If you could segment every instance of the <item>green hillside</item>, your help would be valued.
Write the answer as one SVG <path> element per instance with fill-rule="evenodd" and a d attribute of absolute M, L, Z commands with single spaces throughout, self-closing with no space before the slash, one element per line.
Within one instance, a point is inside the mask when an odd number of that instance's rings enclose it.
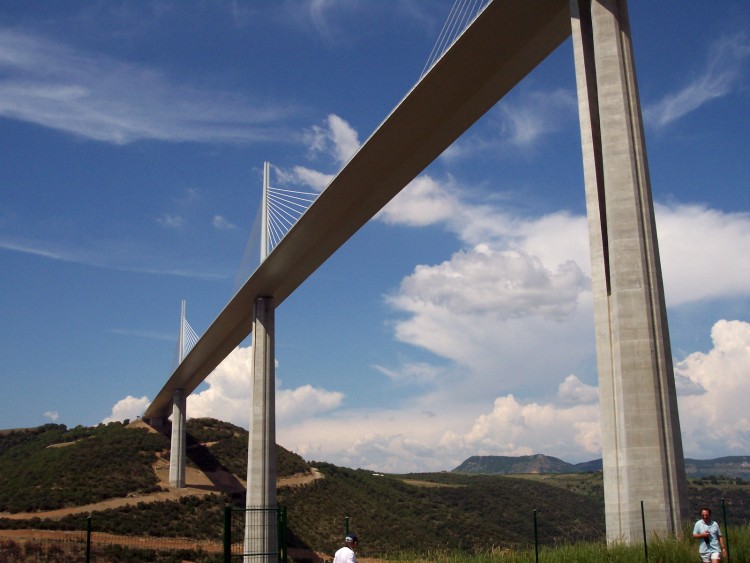
<path fill-rule="evenodd" d="M 511 474 L 534 473 L 540 474 L 553 473 L 576 473 L 585 471 L 577 466 L 566 462 L 557 458 L 540 454 L 521 456 L 471 456 L 453 470 L 453 472 L 487 474 Z"/>
<path fill-rule="evenodd" d="M 424 552 L 457 549 L 469 552 L 499 546 L 529 546 L 533 541 L 535 510 L 540 543 L 549 545 L 605 538 L 601 472 L 547 473 L 508 476 L 449 472 L 424 474 L 386 475 L 311 461 L 277 447 L 279 477 L 319 471 L 324 477 L 299 486 L 280 487 L 279 504 L 287 506 L 291 545 L 331 553 L 340 543 L 346 516 L 352 529 L 360 533 L 362 557 L 407 551 Z M 0 432 L 0 512 L 28 512 L 80 506 L 109 498 L 145 495 L 161 488 L 152 466 L 168 455 L 169 437 L 119 422 L 90 428 L 47 425 L 34 429 Z M 218 541 L 222 533 L 222 508 L 229 503 L 244 507 L 244 495 L 226 492 L 96 511 L 92 515 L 97 531 L 130 535 L 179 536 Z M 190 419 L 187 426 L 189 464 L 208 472 L 225 468 L 243 480 L 246 472 L 248 431 L 214 419 Z M 727 499 L 733 523 L 750 522 L 750 484 L 739 478 L 709 477 L 690 481 L 690 501 L 693 514 L 703 503 L 719 509 L 722 497 Z M 0 528 L 85 529 L 85 515 L 78 514 L 59 519 L 14 520 L 0 517 Z"/>
<path fill-rule="evenodd" d="M 571 464 L 557 458 L 540 454 L 524 456 L 473 456 L 468 458 L 452 471 L 457 472 L 483 474 L 521 474 L 534 473 L 538 474 L 553 473 L 576 473 L 602 470 L 602 460 L 598 459 L 576 464 Z M 688 477 L 696 478 L 714 476 L 720 476 L 750 480 L 750 456 L 728 456 L 714 459 L 702 460 L 686 458 L 685 463 L 686 473 Z"/>
<path fill-rule="evenodd" d="M 533 535 L 533 511 L 537 509 L 541 542 L 549 544 L 603 538 L 603 499 L 543 483 L 498 476 L 473 476 L 444 473 L 397 475 L 382 475 L 362 470 L 354 470 L 312 462 L 326 477 L 308 486 L 281 494 L 280 501 L 288 507 L 290 527 L 303 542 L 331 550 L 340 544 L 344 516 L 350 516 L 350 526 L 366 539 L 361 545 L 363 553 L 384 553 L 418 549 L 423 550 L 456 549 L 473 551 L 495 546 L 528 545 Z"/>

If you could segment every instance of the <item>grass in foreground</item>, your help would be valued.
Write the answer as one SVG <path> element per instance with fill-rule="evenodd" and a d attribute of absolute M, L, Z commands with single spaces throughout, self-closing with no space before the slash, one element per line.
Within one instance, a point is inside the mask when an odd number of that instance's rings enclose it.
<path fill-rule="evenodd" d="M 540 563 L 642 563 L 647 560 L 643 545 L 628 546 L 624 545 L 607 546 L 601 543 L 583 542 L 576 544 L 539 548 L 538 559 Z M 452 552 L 405 553 L 383 557 L 386 561 L 404 563 L 428 562 L 443 563 L 536 563 L 536 553 L 533 548 L 521 550 L 496 547 L 492 547 L 482 552 L 471 555 Z M 654 539 L 648 542 L 648 563 L 681 563 L 699 561 L 697 543 L 688 532 L 680 539 Z M 730 562 L 739 563 L 750 563 L 750 525 L 729 529 Z"/>

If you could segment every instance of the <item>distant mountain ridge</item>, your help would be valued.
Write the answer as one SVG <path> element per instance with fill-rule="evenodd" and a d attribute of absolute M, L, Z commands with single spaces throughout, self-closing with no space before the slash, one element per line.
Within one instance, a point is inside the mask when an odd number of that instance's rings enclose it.
<path fill-rule="evenodd" d="M 490 474 L 508 475 L 513 474 L 551 474 L 582 473 L 602 470 L 602 460 L 598 459 L 576 464 L 572 464 L 555 457 L 539 454 L 523 456 L 471 456 L 451 471 L 459 473 Z M 750 480 L 750 456 L 728 456 L 709 460 L 685 459 L 686 472 L 688 477 L 695 478 L 713 476 L 722 476 Z"/>

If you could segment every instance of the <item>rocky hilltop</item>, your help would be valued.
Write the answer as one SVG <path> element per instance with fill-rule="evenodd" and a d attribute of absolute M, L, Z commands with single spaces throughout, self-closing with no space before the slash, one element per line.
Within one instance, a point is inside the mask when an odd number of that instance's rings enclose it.
<path fill-rule="evenodd" d="M 524 456 L 471 456 L 451 471 L 461 473 L 511 475 L 512 474 L 561 474 L 582 473 L 602 470 L 602 460 L 598 459 L 576 464 L 572 464 L 555 457 L 538 454 Z M 739 478 L 750 482 L 750 456 L 729 456 L 707 460 L 689 459 L 684 460 L 688 478 L 719 477 Z"/>

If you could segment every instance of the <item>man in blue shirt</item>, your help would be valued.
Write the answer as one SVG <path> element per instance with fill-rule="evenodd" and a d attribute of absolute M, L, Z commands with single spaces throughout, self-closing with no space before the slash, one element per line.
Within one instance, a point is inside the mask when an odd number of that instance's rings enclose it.
<path fill-rule="evenodd" d="M 701 519 L 696 522 L 693 531 L 694 538 L 699 539 L 700 541 L 699 553 L 703 563 L 714 563 L 721 560 L 722 556 L 726 556 L 726 548 L 719 524 L 711 519 L 711 510 L 705 507 L 701 509 Z"/>

